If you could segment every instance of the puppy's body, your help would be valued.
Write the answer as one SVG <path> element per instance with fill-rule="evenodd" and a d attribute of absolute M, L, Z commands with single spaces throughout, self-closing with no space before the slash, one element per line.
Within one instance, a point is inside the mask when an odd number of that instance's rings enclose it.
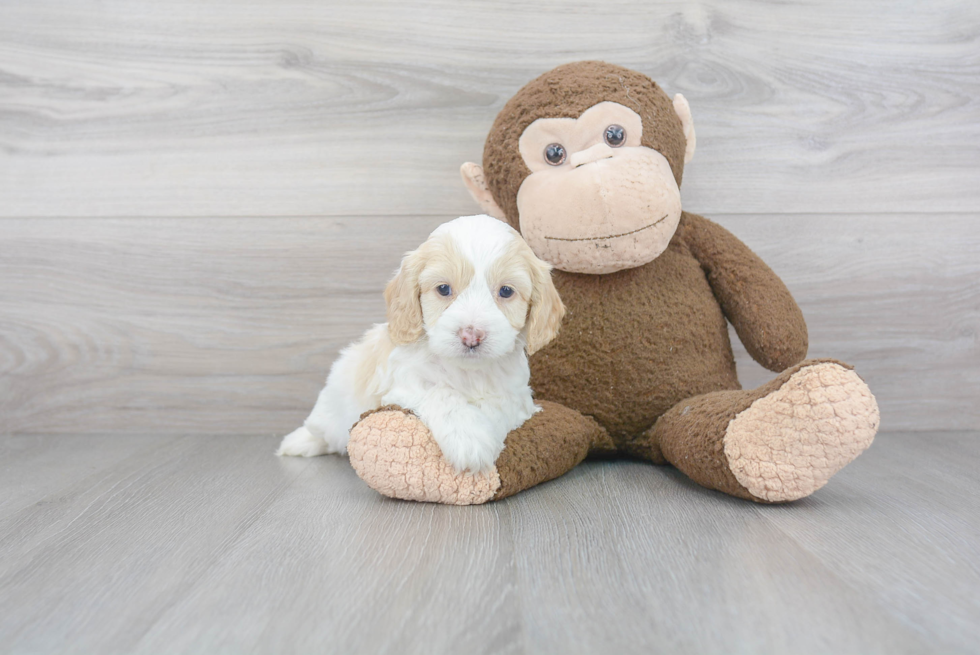
<path fill-rule="evenodd" d="M 526 352 L 521 348 L 480 366 L 461 366 L 432 353 L 424 342 L 393 346 L 385 323 L 374 327 L 359 341 L 346 348 L 334 364 L 312 412 L 302 426 L 284 439 L 279 454 L 309 456 L 345 452 L 350 429 L 365 411 L 392 404 L 413 410 L 432 431 L 448 460 L 461 469 L 482 470 L 496 461 L 507 433 L 521 425 L 538 409 L 532 401 Z"/>
<path fill-rule="evenodd" d="M 527 355 L 555 337 L 564 310 L 551 282 L 549 266 L 536 258 L 514 229 L 488 216 L 463 217 L 440 226 L 420 248 L 406 256 L 398 273 L 386 290 L 389 322 L 370 329 L 363 338 L 341 352 L 305 425 L 284 438 L 277 454 L 307 456 L 345 452 L 349 431 L 363 412 L 391 403 L 414 411 L 428 427 L 447 460 L 459 470 L 480 471 L 492 466 L 503 447 L 507 433 L 523 424 L 537 409 L 531 398 Z"/>

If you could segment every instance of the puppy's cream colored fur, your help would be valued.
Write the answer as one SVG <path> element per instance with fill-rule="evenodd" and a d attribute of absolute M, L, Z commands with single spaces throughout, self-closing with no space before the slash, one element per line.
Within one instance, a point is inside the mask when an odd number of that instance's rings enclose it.
<path fill-rule="evenodd" d="M 527 356 L 555 338 L 565 310 L 551 280 L 550 266 L 536 257 L 517 232 L 497 219 L 482 215 L 458 218 L 437 228 L 425 243 L 405 256 L 397 273 L 385 290 L 388 323 L 372 327 L 362 339 L 342 351 L 313 410 L 303 426 L 284 438 L 277 454 L 307 456 L 345 452 L 350 428 L 364 411 L 392 403 L 414 411 L 427 425 L 447 460 L 458 470 L 482 471 L 492 466 L 503 447 L 505 436 L 538 410 L 531 397 Z"/>

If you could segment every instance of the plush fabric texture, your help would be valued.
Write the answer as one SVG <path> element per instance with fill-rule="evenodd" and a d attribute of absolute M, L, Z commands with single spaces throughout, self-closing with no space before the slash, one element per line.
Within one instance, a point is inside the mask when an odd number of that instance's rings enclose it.
<path fill-rule="evenodd" d="M 878 425 L 877 407 L 867 387 L 848 365 L 832 360 L 809 360 L 788 369 L 768 383 L 754 390 L 715 392 L 684 400 L 666 413 L 640 442 L 658 453 L 697 483 L 742 498 L 763 502 L 778 502 L 800 498 L 822 486 L 831 475 L 851 461 L 870 444 Z"/>
<path fill-rule="evenodd" d="M 566 472 L 585 459 L 587 455 L 606 453 L 614 450 L 614 445 L 609 437 L 594 419 L 557 404 L 541 400 L 542 411 L 537 413 L 521 427 L 508 434 L 504 450 L 495 464 L 502 484 L 493 499 L 500 499 L 559 476 Z"/>
<path fill-rule="evenodd" d="M 878 409 L 873 396 L 865 383 L 850 367 L 832 362 L 818 362 L 793 372 L 778 389 L 762 396 L 735 417 L 727 428 L 724 439 L 724 452 L 733 476 L 755 498 L 773 502 L 792 501 L 809 495 L 824 485 L 831 476 L 853 460 L 871 444 L 879 423 Z"/>
<path fill-rule="evenodd" d="M 574 273 L 605 274 L 642 265 L 655 259 L 667 246 L 675 231 L 682 211 L 680 193 L 668 161 L 661 153 L 642 145 L 643 121 L 637 112 L 620 104 L 606 101 L 592 107 L 577 118 L 541 118 L 531 123 L 519 140 L 522 157 L 531 174 L 523 180 L 517 195 L 521 234 L 535 253 L 558 269 Z M 551 166 L 543 156 L 548 144 L 562 143 L 568 152 L 566 164 Z M 622 146 L 614 147 L 598 139 L 610 125 L 620 125 L 626 131 Z"/>
<path fill-rule="evenodd" d="M 605 432 L 593 419 L 552 403 L 542 402 L 542 409 L 521 427 L 509 433 L 504 451 L 491 471 L 475 475 L 456 472 L 448 465 L 426 426 L 411 411 L 392 405 L 365 413 L 352 430 L 348 447 L 351 464 L 359 476 L 373 488 L 384 495 L 405 500 L 461 505 L 479 504 L 503 498 L 561 475 L 589 456 L 612 453 L 616 448 Z"/>
<path fill-rule="evenodd" d="M 650 264 L 606 275 L 586 275 L 554 271 L 555 284 L 567 310 L 558 338 L 531 358 L 531 380 L 537 398 L 556 402 L 596 418 L 621 448 L 630 452 L 629 441 L 641 436 L 660 416 L 682 399 L 713 391 L 739 389 L 725 315 L 742 328 L 754 351 L 768 363 L 794 364 L 806 356 L 807 342 L 805 322 L 797 305 L 778 277 L 737 238 L 707 219 L 685 212 L 668 249 Z M 745 292 L 752 302 L 742 302 L 734 293 L 741 279 L 754 282 Z"/>
<path fill-rule="evenodd" d="M 778 372 L 802 360 L 806 355 L 808 347 L 808 333 L 802 313 L 786 286 L 760 258 L 727 230 L 707 219 L 693 214 L 687 214 L 680 236 L 703 268 L 714 296 L 752 358 L 770 370 Z"/>
<path fill-rule="evenodd" d="M 496 468 L 477 475 L 459 474 L 448 464 L 426 426 L 410 411 L 391 405 L 364 414 L 351 431 L 348 449 L 351 464 L 357 473 L 368 485 L 385 496 L 407 500 L 459 505 L 481 504 L 493 498 L 502 484 Z"/>
<path fill-rule="evenodd" d="M 809 347 L 804 317 L 786 287 L 765 263 L 726 229 L 702 217 L 684 211 L 665 251 L 647 264 L 604 274 L 552 272 L 566 310 L 558 338 L 530 357 L 531 385 L 544 410 L 509 435 L 496 466 L 501 481 L 492 498 L 503 498 L 568 471 L 587 455 L 618 453 L 675 466 L 701 485 L 756 502 L 780 502 L 800 498 L 817 489 L 870 444 L 878 427 L 878 409 L 868 388 L 848 365 L 830 360 L 802 361 Z M 600 62 L 583 62 L 559 67 L 530 82 L 504 106 L 487 139 L 483 157 L 487 185 L 511 224 L 519 228 L 516 197 L 528 170 L 518 152 L 518 138 L 529 124 L 541 117 L 578 117 L 583 111 L 604 100 L 635 108 L 643 120 L 642 144 L 663 153 L 679 185 L 684 165 L 685 135 L 670 100 L 655 83 L 639 73 Z M 754 360 L 781 375 L 755 390 L 740 390 L 727 328 L 729 320 Z M 441 482 L 412 481 L 415 487 L 439 486 Z M 423 478 L 438 469 L 422 467 Z"/>
<path fill-rule="evenodd" d="M 807 496 L 824 485 L 832 475 L 852 461 L 872 443 L 880 420 L 872 392 L 850 366 L 830 359 L 803 361 L 756 390 L 717 391 L 683 400 L 662 416 L 649 431 L 621 446 L 619 451 L 657 463 L 671 463 L 700 485 L 759 503 L 787 502 Z M 462 505 L 478 504 L 507 497 L 563 474 L 588 457 L 614 454 L 618 447 L 594 419 L 557 404 L 541 401 L 542 411 L 508 436 L 506 446 L 494 469 L 478 476 L 455 472 L 447 465 L 425 426 L 410 412 L 393 406 L 367 413 L 351 433 L 349 450 L 353 467 L 366 482 L 384 495 L 401 499 Z"/>
<path fill-rule="evenodd" d="M 658 151 L 668 160 L 678 187 L 681 183 L 686 144 L 681 123 L 667 94 L 650 78 L 636 71 L 599 61 L 587 61 L 560 66 L 540 76 L 526 85 L 505 104 L 495 121 L 484 146 L 483 163 L 488 186 L 495 200 L 515 229 L 519 229 L 519 217 L 516 199 L 521 183 L 530 173 L 519 152 L 519 140 L 526 127 L 539 118 L 577 118 L 587 109 L 603 101 L 612 101 L 633 109 L 641 116 L 643 123 L 642 145 Z"/>

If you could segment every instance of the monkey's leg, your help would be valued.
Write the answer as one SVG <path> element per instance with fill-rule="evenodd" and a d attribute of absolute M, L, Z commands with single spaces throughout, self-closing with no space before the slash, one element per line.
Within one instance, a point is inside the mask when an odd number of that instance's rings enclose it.
<path fill-rule="evenodd" d="M 616 448 L 605 431 L 591 418 L 555 403 L 539 401 L 542 410 L 531 417 L 524 425 L 508 434 L 503 451 L 490 471 L 475 475 L 457 472 L 443 459 L 440 449 L 421 420 L 411 412 L 397 407 L 385 407 L 364 415 L 351 431 L 348 449 L 351 463 L 358 475 L 371 487 L 383 495 L 400 499 L 461 505 L 478 504 L 501 499 L 561 475 L 582 461 L 590 452 L 609 452 Z"/>
<path fill-rule="evenodd" d="M 866 385 L 850 366 L 831 360 L 807 360 L 785 371 L 772 381 L 754 390 L 720 391 L 686 399 L 665 413 L 640 441 L 645 441 L 649 459 L 656 461 L 658 454 L 701 485 L 743 498 L 759 502 L 786 502 L 805 497 L 823 486 L 831 476 L 853 460 L 871 444 L 879 424 L 879 413 L 875 399 Z"/>

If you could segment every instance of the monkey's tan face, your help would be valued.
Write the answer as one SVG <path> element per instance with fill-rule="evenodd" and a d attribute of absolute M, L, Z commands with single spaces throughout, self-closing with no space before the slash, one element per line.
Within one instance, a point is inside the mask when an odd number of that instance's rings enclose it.
<path fill-rule="evenodd" d="M 603 274 L 643 265 L 653 260 L 665 250 L 678 224 L 681 213 L 680 193 L 667 160 L 661 153 L 641 145 L 642 119 L 633 109 L 613 102 L 601 102 L 583 112 L 579 118 L 541 118 L 527 127 L 519 141 L 520 154 L 531 173 L 522 183 L 517 195 L 521 233 L 536 255 L 561 270 L 580 273 Z"/>

